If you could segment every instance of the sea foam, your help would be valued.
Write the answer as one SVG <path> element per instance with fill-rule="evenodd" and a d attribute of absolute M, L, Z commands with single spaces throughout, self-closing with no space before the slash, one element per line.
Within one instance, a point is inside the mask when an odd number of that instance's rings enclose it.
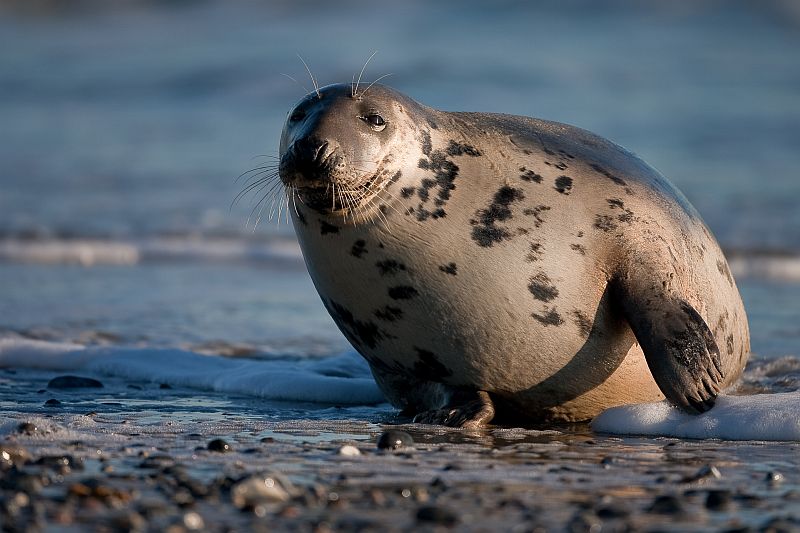
<path fill-rule="evenodd" d="M 720 396 L 712 409 L 700 415 L 687 414 L 666 402 L 638 404 L 617 407 L 606 410 L 592 421 L 592 429 L 599 433 L 702 439 L 784 441 L 800 441 L 800 391 L 793 392 L 739 396 Z"/>
<path fill-rule="evenodd" d="M 29 368 L 79 372 L 141 380 L 213 391 L 244 394 L 272 400 L 301 401 L 348 405 L 365 405 L 381 403 L 385 400 L 374 381 L 365 361 L 354 353 L 316 359 L 268 360 L 238 359 L 204 355 L 177 349 L 110 347 L 88 347 L 78 344 L 50 342 L 18 338 L 0 338 L 0 367 Z"/>

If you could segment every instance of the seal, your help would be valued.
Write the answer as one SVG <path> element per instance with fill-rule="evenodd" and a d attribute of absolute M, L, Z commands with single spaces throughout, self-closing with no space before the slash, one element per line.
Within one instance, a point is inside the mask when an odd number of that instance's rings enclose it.
<path fill-rule="evenodd" d="M 441 111 L 427 107 L 388 87 L 335 84 L 309 94 L 290 111 L 281 136 L 279 175 L 293 204 L 291 216 L 311 278 L 329 314 L 357 351 L 366 359 L 386 399 L 419 422 L 476 428 L 493 420 L 576 421 L 589 419 L 610 406 L 664 399 L 693 414 L 710 410 L 719 392 L 739 378 L 749 353 L 749 331 L 743 304 L 722 251 L 694 208 L 670 182 L 632 153 L 599 136 L 565 124 L 513 115 Z"/>

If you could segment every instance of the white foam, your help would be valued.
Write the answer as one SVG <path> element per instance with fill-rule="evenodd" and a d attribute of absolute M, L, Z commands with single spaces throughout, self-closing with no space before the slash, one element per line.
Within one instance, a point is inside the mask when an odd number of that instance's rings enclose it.
<path fill-rule="evenodd" d="M 130 265 L 153 260 L 188 261 L 200 260 L 215 261 L 298 261 L 302 258 L 299 246 L 294 239 L 277 237 L 266 240 L 249 240 L 245 238 L 209 237 L 190 235 L 164 236 L 127 240 L 118 240 L 87 238 L 63 239 L 52 238 L 32 239 L 0 238 L 0 261 L 41 264 L 78 264 L 89 266 L 101 264 Z"/>
<path fill-rule="evenodd" d="M 251 360 L 202 355 L 178 349 L 86 347 L 78 344 L 57 343 L 17 338 L 0 338 L 0 367 L 11 367 L 77 371 L 229 393 L 245 394 L 273 400 L 302 401 L 349 405 L 377 404 L 385 401 L 373 379 L 366 362 L 353 352 L 319 359 L 293 360 Z"/>
<path fill-rule="evenodd" d="M 593 420 L 592 427 L 595 432 L 622 435 L 637 435 L 700 439 L 780 441 L 800 441 L 800 391 L 795 392 L 736 396 L 720 396 L 711 411 L 696 416 L 687 414 L 666 402 L 639 404 L 616 407 L 606 410 Z"/>

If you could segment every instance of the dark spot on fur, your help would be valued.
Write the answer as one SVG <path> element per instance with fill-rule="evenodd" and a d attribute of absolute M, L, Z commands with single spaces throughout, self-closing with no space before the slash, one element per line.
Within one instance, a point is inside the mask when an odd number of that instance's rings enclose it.
<path fill-rule="evenodd" d="M 474 147 L 470 145 L 459 143 L 453 140 L 450 140 L 446 151 L 449 156 L 457 156 L 466 155 L 474 157 L 477 157 L 482 155 L 480 151 Z"/>
<path fill-rule="evenodd" d="M 550 155 L 556 155 L 556 153 L 549 149 L 545 147 L 544 146 L 543 150 L 545 154 Z"/>
<path fill-rule="evenodd" d="M 565 171 L 568 167 L 564 162 L 560 162 L 554 165 L 552 165 L 556 168 L 563 171 L 564 169 Z"/>
<path fill-rule="evenodd" d="M 558 296 L 559 292 L 557 288 L 552 283 L 548 276 L 545 273 L 541 272 L 530 278 L 528 288 L 535 299 L 545 302 L 550 302 Z"/>
<path fill-rule="evenodd" d="M 579 238 L 582 238 L 584 236 L 584 232 L 583 231 L 579 231 L 577 234 L 578 239 Z"/>
<path fill-rule="evenodd" d="M 528 149 L 523 149 L 523 153 L 526 155 L 531 155 L 532 153 L 532 151 Z"/>
<path fill-rule="evenodd" d="M 335 301 L 322 299 L 326 308 L 340 329 L 348 340 L 357 348 L 365 346 L 374 349 L 380 341 L 384 338 L 384 334 L 375 323 L 367 321 L 361 321 L 356 319 L 351 311 Z"/>
<path fill-rule="evenodd" d="M 434 122 L 431 118 L 427 118 L 426 120 L 428 124 L 431 128 L 435 130 L 438 129 L 438 126 L 435 121 Z"/>
<path fill-rule="evenodd" d="M 408 286 L 396 286 L 388 289 L 388 294 L 392 299 L 397 300 L 405 300 L 410 299 L 417 295 L 418 291 L 414 287 Z"/>
<path fill-rule="evenodd" d="M 321 235 L 331 234 L 335 234 L 339 233 L 339 227 L 328 223 L 323 220 L 320 220 L 321 230 Z"/>
<path fill-rule="evenodd" d="M 534 225 L 537 229 L 542 225 L 544 221 L 541 217 L 542 213 L 551 209 L 550 206 L 540 205 L 533 208 L 527 208 L 523 210 L 523 214 L 527 216 L 533 216 L 535 220 Z"/>
<path fill-rule="evenodd" d="M 592 327 L 592 323 L 589 319 L 584 313 L 579 310 L 574 310 L 573 313 L 575 323 L 581 333 L 584 337 L 588 337 L 591 331 Z"/>
<path fill-rule="evenodd" d="M 731 286 L 735 285 L 732 275 L 728 266 L 723 260 L 718 260 L 716 264 L 719 272 L 725 276 Z"/>
<path fill-rule="evenodd" d="M 429 132 L 423 130 L 422 134 L 422 140 L 421 147 L 422 153 L 426 155 L 430 155 L 432 148 L 431 138 Z"/>
<path fill-rule="evenodd" d="M 614 218 L 608 215 L 601 215 L 597 214 L 595 220 L 594 227 L 601 230 L 605 232 L 609 232 L 614 230 L 618 227 L 614 221 Z"/>
<path fill-rule="evenodd" d="M 609 179 L 617 185 L 626 186 L 626 182 L 622 179 L 614 175 L 597 164 L 590 164 L 591 168 L 602 175 Z"/>
<path fill-rule="evenodd" d="M 538 242 L 531 242 L 530 245 L 530 250 L 528 254 L 525 258 L 527 262 L 534 262 L 540 259 L 544 252 L 542 245 Z"/>
<path fill-rule="evenodd" d="M 542 314 L 533 313 L 532 317 L 541 323 L 545 326 L 561 326 L 564 322 L 560 315 L 559 315 L 555 309 L 549 309 L 545 308 L 545 312 Z"/>
<path fill-rule="evenodd" d="M 633 211 L 625 207 L 624 202 L 620 199 L 617 198 L 613 199 L 606 199 L 611 209 L 619 209 L 624 212 L 617 216 L 618 221 L 625 223 L 629 223 L 633 221 L 634 215 Z"/>
<path fill-rule="evenodd" d="M 379 261 L 376 264 L 382 276 L 391 276 L 396 274 L 402 271 L 406 271 L 405 265 L 395 260 L 388 259 L 388 260 Z"/>
<path fill-rule="evenodd" d="M 400 191 L 402 198 L 409 198 L 413 195 L 415 191 L 415 187 L 402 187 Z"/>
<path fill-rule="evenodd" d="M 559 149 L 558 152 L 564 156 L 570 159 L 574 159 L 576 157 L 571 154 L 561 149 Z"/>
<path fill-rule="evenodd" d="M 532 170 L 527 169 L 524 166 L 519 169 L 521 173 L 519 177 L 524 181 L 539 183 L 543 182 L 543 177 Z"/>
<path fill-rule="evenodd" d="M 729 355 L 733 355 L 734 349 L 734 338 L 732 334 L 729 334 L 726 338 L 726 345 L 727 351 Z"/>
<path fill-rule="evenodd" d="M 586 254 L 586 247 L 580 244 L 576 243 L 570 245 L 571 249 L 585 256 Z"/>
<path fill-rule="evenodd" d="M 390 180 L 390 183 L 394 183 L 398 181 L 402 176 L 402 171 L 398 170 L 392 177 Z"/>
<path fill-rule="evenodd" d="M 508 229 L 496 226 L 497 221 L 504 221 L 513 218 L 510 206 L 512 202 L 521 200 L 525 198 L 522 190 L 503 185 L 495 194 L 492 203 L 485 209 L 479 210 L 476 214 L 478 220 L 470 220 L 473 226 L 472 233 L 472 239 L 483 247 L 490 247 L 495 243 L 500 242 L 511 237 Z"/>
<path fill-rule="evenodd" d="M 452 375 L 452 371 L 440 362 L 434 353 L 428 350 L 421 349 L 415 346 L 413 348 L 417 353 L 418 359 L 414 364 L 413 371 L 416 377 L 424 381 L 431 381 L 435 382 L 440 381 Z"/>
<path fill-rule="evenodd" d="M 555 179 L 555 188 L 559 193 L 567 195 L 569 194 L 573 186 L 573 181 L 571 177 L 565 176 L 561 176 Z"/>
<path fill-rule="evenodd" d="M 446 273 L 454 276 L 457 275 L 457 267 L 456 263 L 452 262 L 450 264 L 444 265 L 439 266 L 439 270 Z"/>
<path fill-rule="evenodd" d="M 361 258 L 364 254 L 369 252 L 366 249 L 366 244 L 364 240 L 357 240 L 353 245 L 351 249 L 351 255 L 357 258 Z"/>
<path fill-rule="evenodd" d="M 377 318 L 384 321 L 393 322 L 402 319 L 403 313 L 402 309 L 388 305 L 383 308 L 375 311 L 374 314 Z"/>

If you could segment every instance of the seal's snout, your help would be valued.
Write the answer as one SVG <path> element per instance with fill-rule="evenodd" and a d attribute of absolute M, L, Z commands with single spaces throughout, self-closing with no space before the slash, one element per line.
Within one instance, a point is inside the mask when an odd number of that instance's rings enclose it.
<path fill-rule="evenodd" d="M 340 157 L 338 156 L 336 143 L 316 137 L 304 137 L 293 142 L 282 156 L 280 163 L 280 175 L 285 183 L 301 187 L 317 187 L 328 184 L 331 180 L 333 172 L 338 165 Z"/>

